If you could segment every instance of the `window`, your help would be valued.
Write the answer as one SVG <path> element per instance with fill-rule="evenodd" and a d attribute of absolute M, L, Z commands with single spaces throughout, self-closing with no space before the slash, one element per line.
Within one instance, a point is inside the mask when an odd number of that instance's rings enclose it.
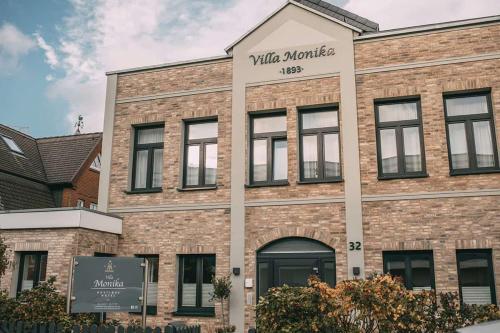
<path fill-rule="evenodd" d="M 92 170 L 100 172 L 101 170 L 101 154 L 99 153 L 95 158 L 92 163 L 90 167 Z"/>
<path fill-rule="evenodd" d="M 468 304 L 496 304 L 494 277 L 493 272 L 491 250 L 458 250 L 457 253 L 458 278 L 459 280 L 460 294 L 462 302 Z"/>
<path fill-rule="evenodd" d="M 12 138 L 2 135 L 1 136 L 2 138 L 12 152 L 24 155 L 23 151 L 21 149 Z"/>
<path fill-rule="evenodd" d="M 383 252 L 384 272 L 402 278 L 404 284 L 406 288 L 416 291 L 435 289 L 433 261 L 433 255 L 432 251 L 404 251 L 400 252 Z"/>
<path fill-rule="evenodd" d="M 213 293 L 212 280 L 215 274 L 215 263 L 216 265 L 215 255 L 181 255 L 179 259 L 178 308 L 178 313 L 191 314 L 195 315 L 198 314 L 214 315 L 214 305 L 211 299 L 211 294 Z"/>
<path fill-rule="evenodd" d="M 163 162 L 163 148 L 164 126 L 145 126 L 135 128 L 135 134 L 133 169 L 132 190 L 143 191 L 157 191 L 161 190 L 162 184 Z"/>
<path fill-rule="evenodd" d="M 339 136 L 338 109 L 326 108 L 325 109 L 305 110 L 300 112 L 299 124 L 300 132 L 300 167 L 301 181 L 308 182 L 335 180 L 340 180 L 341 174 Z"/>
<path fill-rule="evenodd" d="M 78 199 L 77 202 L 76 207 L 79 208 L 84 208 L 85 201 L 81 199 Z"/>
<path fill-rule="evenodd" d="M 148 261 L 148 288 L 147 303 L 147 307 L 146 311 L 148 315 L 157 315 L 158 286 L 159 266 L 159 255 L 136 255 L 137 258 L 143 258 Z"/>
<path fill-rule="evenodd" d="M 95 203 L 90 203 L 90 207 L 88 207 L 92 210 L 97 210 L 98 208 L 97 204 Z"/>
<path fill-rule="evenodd" d="M 186 132 L 184 156 L 184 182 L 183 186 L 187 188 L 192 187 L 212 187 L 216 185 L 217 169 L 217 147 L 218 125 L 217 121 L 205 121 L 201 122 L 186 122 Z"/>
<path fill-rule="evenodd" d="M 251 117 L 251 141 L 250 154 L 251 158 L 250 167 L 250 182 L 256 185 L 260 184 L 264 185 L 281 184 L 287 184 L 288 162 L 286 124 L 286 115 L 281 113 L 277 114 L 255 115 Z"/>
<path fill-rule="evenodd" d="M 47 261 L 47 252 L 21 252 L 18 281 L 17 292 L 21 292 L 25 290 L 29 290 L 37 286 L 41 282 L 46 281 Z"/>
<path fill-rule="evenodd" d="M 450 169 L 450 174 L 459 174 L 478 173 L 490 171 L 497 171 L 499 168 L 494 125 L 492 118 L 492 108 L 490 92 L 476 92 L 478 93 L 460 94 L 445 94 L 444 98 Z"/>
<path fill-rule="evenodd" d="M 426 176 L 424 147 L 422 130 L 420 100 L 417 98 L 407 98 L 402 100 L 389 100 L 377 101 L 375 104 L 375 110 L 378 159 L 378 167 L 379 179 L 403 178 L 412 177 Z"/>

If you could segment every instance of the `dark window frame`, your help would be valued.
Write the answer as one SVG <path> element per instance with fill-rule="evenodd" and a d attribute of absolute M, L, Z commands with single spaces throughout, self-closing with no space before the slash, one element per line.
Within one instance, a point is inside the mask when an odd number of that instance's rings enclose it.
<path fill-rule="evenodd" d="M 422 258 L 430 259 L 431 279 L 431 288 L 435 291 L 435 279 L 434 258 L 434 254 L 432 250 L 409 250 L 405 251 L 383 251 L 382 255 L 383 257 L 383 270 L 386 275 L 389 271 L 387 266 L 390 259 L 404 259 L 405 265 L 405 271 L 404 284 L 407 289 L 412 290 L 413 288 L 413 278 L 411 268 L 411 260 L 415 259 Z"/>
<path fill-rule="evenodd" d="M 423 126 L 421 104 L 421 100 L 420 96 L 404 96 L 402 97 L 374 99 L 375 119 L 376 140 L 377 152 L 377 160 L 378 180 L 393 179 L 418 178 L 427 177 L 425 150 Z M 422 171 L 414 172 L 406 172 L 404 144 L 403 128 L 412 128 L 417 126 L 419 129 Z M 382 149 L 380 135 L 380 131 L 387 129 L 395 129 L 398 167 L 398 173 L 384 173 L 382 163 Z M 402 121 L 380 122 L 379 111 L 379 105 L 385 105 L 410 103 L 415 101 L 417 108 L 417 119 L 407 120 Z"/>
<path fill-rule="evenodd" d="M 33 281 L 33 288 L 37 286 L 41 282 L 46 281 L 40 281 L 40 277 L 41 257 L 46 255 L 46 270 L 48 265 L 48 251 L 24 251 L 20 252 L 20 257 L 17 286 L 16 291 L 17 295 L 21 293 L 24 265 L 26 255 L 36 255 L 35 264 L 35 278 Z"/>
<path fill-rule="evenodd" d="M 164 153 L 164 142 L 158 143 L 142 144 L 138 144 L 138 130 L 157 128 L 165 128 L 164 123 L 154 123 L 156 124 L 138 125 L 133 125 L 134 135 L 134 144 L 132 152 L 133 156 L 133 162 L 131 190 L 132 193 L 138 193 L 159 192 L 162 190 L 162 186 L 156 187 L 152 187 L 152 183 L 154 162 L 154 149 L 163 149 L 162 157 Z M 136 188 L 135 186 L 137 154 L 140 150 L 148 150 L 148 156 L 146 182 L 146 188 Z"/>
<path fill-rule="evenodd" d="M 263 133 L 254 133 L 254 119 L 278 116 L 285 116 L 285 123 L 287 123 L 287 114 L 286 110 L 281 110 L 261 111 L 253 112 L 249 113 L 249 178 L 250 186 L 261 186 L 288 185 L 288 171 L 286 179 L 278 180 L 273 180 L 274 166 L 274 142 L 279 141 L 287 141 L 287 164 L 288 162 L 288 144 L 287 131 L 282 131 Z M 257 139 L 266 140 L 267 154 L 267 179 L 264 181 L 254 181 L 254 163 L 253 159 L 254 147 L 254 140 L 259 140 Z"/>
<path fill-rule="evenodd" d="M 205 173 L 205 149 L 206 145 L 213 144 L 217 144 L 217 160 L 219 155 L 218 144 L 218 137 L 197 139 L 189 139 L 189 125 L 214 122 L 219 125 L 217 117 L 208 117 L 206 118 L 184 120 L 184 125 L 183 160 L 183 165 L 182 169 L 183 173 L 182 186 L 183 189 L 210 188 L 217 187 L 217 176 L 216 179 L 215 184 L 206 184 Z M 188 148 L 192 145 L 194 146 L 199 145 L 199 166 L 198 185 L 186 185 L 187 178 Z M 218 170 L 218 164 L 217 166 L 217 172 Z"/>
<path fill-rule="evenodd" d="M 298 109 L 298 121 L 299 137 L 298 141 L 299 147 L 299 165 L 300 183 L 318 183 L 337 182 L 342 181 L 342 166 L 340 128 L 340 113 L 338 105 L 336 104 L 331 106 L 311 107 L 303 107 Z M 327 134 L 338 134 L 340 172 L 339 176 L 333 177 L 325 177 L 324 174 L 325 164 L 324 157 L 324 136 Z M 303 157 L 304 149 L 302 141 L 302 136 L 316 136 L 317 142 L 318 165 L 320 177 L 316 178 L 305 178 L 304 174 Z M 302 115 L 308 113 L 323 112 L 327 112 L 329 111 L 333 111 L 337 112 L 337 127 L 329 127 L 309 129 L 303 129 L 303 124 Z"/>
<path fill-rule="evenodd" d="M 457 270 L 458 284 L 460 300 L 461 304 L 463 304 L 462 291 L 461 285 L 462 285 L 461 279 L 460 268 L 460 259 L 480 258 L 488 260 L 489 273 L 490 289 L 492 304 L 497 304 L 495 282 L 495 277 L 494 272 L 493 261 L 492 256 L 493 254 L 491 249 L 457 249 L 456 252 L 456 258 Z"/>
<path fill-rule="evenodd" d="M 0 136 L 11 153 L 15 154 L 19 156 L 26 157 L 24 152 L 23 150 L 16 141 L 12 137 L 2 133 Z M 8 139 L 12 141 L 19 149 L 19 151 L 12 149 L 8 143 L 6 139 Z"/>
<path fill-rule="evenodd" d="M 135 257 L 138 258 L 144 259 L 149 261 L 150 258 L 154 258 L 158 259 L 158 279 L 157 284 L 159 280 L 159 265 L 160 267 L 159 259 L 159 255 L 157 254 L 136 254 Z M 155 305 L 148 305 L 146 309 L 146 314 L 149 315 L 157 315 L 158 313 L 157 311 L 158 305 L 154 306 Z M 135 314 L 140 315 L 143 311 L 141 305 L 140 313 L 138 312 L 134 312 L 130 314 Z"/>
<path fill-rule="evenodd" d="M 209 317 L 215 316 L 215 307 L 202 307 L 201 303 L 202 299 L 202 295 L 203 273 L 203 258 L 214 258 L 216 267 L 217 263 L 215 254 L 182 254 L 178 256 L 178 261 L 179 265 L 178 274 L 177 306 L 177 310 L 175 314 L 180 315 L 204 316 Z M 183 272 L 184 267 L 183 263 L 184 259 L 188 257 L 196 257 L 196 306 L 192 307 L 182 306 L 182 298 Z"/>
<path fill-rule="evenodd" d="M 500 168 L 498 156 L 495 122 L 493 112 L 493 108 L 490 89 L 478 89 L 474 90 L 447 92 L 443 93 L 443 104 L 445 119 L 445 126 L 450 176 L 461 175 L 479 174 L 483 173 L 500 172 Z M 493 152 L 495 165 L 492 167 L 477 167 L 477 163 L 475 143 L 475 139 L 473 129 L 473 123 L 479 121 L 488 121 L 491 129 Z M 452 160 L 449 130 L 449 124 L 455 124 L 457 123 L 464 123 L 469 159 L 469 168 L 459 169 L 453 169 Z M 472 97 L 477 96 L 485 96 L 487 101 L 488 113 L 453 116 L 448 116 L 446 102 L 447 99 Z"/>

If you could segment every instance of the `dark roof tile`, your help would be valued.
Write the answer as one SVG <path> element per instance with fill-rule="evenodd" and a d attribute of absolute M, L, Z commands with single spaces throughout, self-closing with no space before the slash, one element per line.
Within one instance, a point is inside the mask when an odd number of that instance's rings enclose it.
<path fill-rule="evenodd" d="M 84 162 L 88 159 L 89 155 L 102 140 L 102 133 L 92 133 L 88 134 L 83 134 L 57 137 L 53 137 L 37 139 L 38 146 L 45 169 L 48 184 L 68 183 L 72 182 L 74 177 L 81 167 Z"/>
<path fill-rule="evenodd" d="M 379 30 L 379 25 L 376 23 L 367 19 L 345 10 L 339 7 L 324 1 L 318 0 L 295 0 L 295 1 L 313 9 L 347 23 L 362 30 L 364 32 L 373 32 Z"/>

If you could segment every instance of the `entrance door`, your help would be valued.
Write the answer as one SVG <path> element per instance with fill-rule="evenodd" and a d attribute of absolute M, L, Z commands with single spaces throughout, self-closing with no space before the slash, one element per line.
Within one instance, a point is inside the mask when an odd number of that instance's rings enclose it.
<path fill-rule="evenodd" d="M 312 275 L 319 275 L 319 260 L 314 258 L 309 259 L 278 259 L 274 260 L 274 281 L 273 286 L 280 286 L 285 284 L 289 286 L 303 286 L 307 285 L 308 278 Z"/>
<path fill-rule="evenodd" d="M 268 245 L 262 249 L 257 254 L 257 290 L 258 296 L 262 296 L 266 294 L 269 288 L 285 285 L 292 286 L 306 286 L 310 276 L 314 275 L 333 286 L 335 283 L 335 255 L 334 250 L 324 244 L 314 240 L 303 238 L 287 238 L 279 240 Z"/>

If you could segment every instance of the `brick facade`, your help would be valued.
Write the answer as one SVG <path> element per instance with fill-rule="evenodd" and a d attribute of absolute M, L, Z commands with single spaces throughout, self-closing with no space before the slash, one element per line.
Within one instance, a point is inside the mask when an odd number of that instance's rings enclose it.
<path fill-rule="evenodd" d="M 364 199 L 373 196 L 498 189 L 498 173 L 450 177 L 443 107 L 443 92 L 488 88 L 492 90 L 493 109 L 496 123 L 500 122 L 500 103 L 498 72 L 500 61 L 493 59 L 429 66 L 356 75 L 359 150 L 362 187 L 365 265 L 367 273 L 383 272 L 382 252 L 390 250 L 433 250 L 436 288 L 441 291 L 458 291 L 456 249 L 492 248 L 497 289 L 500 297 L 499 276 L 500 229 L 496 227 L 499 216 L 493 207 L 498 206 L 498 196 L 490 196 L 404 200 Z M 110 182 L 110 209 L 152 207 L 170 207 L 175 204 L 208 203 L 229 204 L 230 194 L 231 91 L 197 93 L 187 96 L 160 96 L 178 91 L 215 88 L 230 84 L 231 64 L 228 60 L 189 67 L 175 67 L 118 76 L 118 102 L 115 109 L 112 164 Z M 303 237 L 321 241 L 335 250 L 337 280 L 347 279 L 347 257 L 344 197 L 344 183 L 314 184 L 298 184 L 298 108 L 305 106 L 340 104 L 340 77 L 333 77 L 251 86 L 246 88 L 246 112 L 283 109 L 287 112 L 288 166 L 288 186 L 245 188 L 245 201 L 253 204 L 245 209 L 245 277 L 256 280 L 256 254 L 259 249 L 275 240 L 287 237 Z M 149 253 L 160 254 L 160 290 L 158 314 L 150 320 L 158 324 L 179 319 L 202 323 L 208 328 L 213 326 L 214 319 L 174 317 L 176 297 L 176 256 L 185 252 L 184 244 L 194 253 L 217 253 L 217 275 L 229 272 L 230 221 L 228 211 L 219 209 L 175 211 L 124 213 L 124 233 L 119 246 L 119 255 Z M 419 95 L 421 100 L 426 164 L 428 177 L 413 179 L 378 180 L 375 132 L 374 99 L 410 96 Z M 362 69 L 499 52 L 500 30 L 498 25 L 494 25 L 359 42 L 355 43 L 355 69 Z M 182 149 L 182 120 L 218 115 L 219 126 L 218 189 L 203 191 L 179 191 Z M 161 193 L 132 195 L 124 193 L 129 186 L 129 162 L 131 130 L 134 124 L 165 122 L 163 189 Z M 246 328 L 254 323 L 255 287 L 245 289 L 245 300 L 254 302 L 245 306 Z M 340 198 L 338 203 L 293 204 L 286 200 Z M 154 95 L 160 95 L 155 99 L 140 101 L 128 99 Z M 249 158 L 247 146 L 245 171 L 247 183 Z M 339 120 L 341 134 L 343 113 L 340 105 Z M 284 201 L 278 204 L 265 205 L 269 201 Z M 462 48 L 453 47 L 459 40 Z M 248 119 L 247 115 L 246 124 L 248 138 Z M 497 141 L 500 132 L 497 126 Z"/>
<path fill-rule="evenodd" d="M 348 167 L 342 162 L 347 154 L 359 154 L 360 164 L 364 259 L 366 274 L 383 271 L 382 252 L 392 250 L 433 250 L 436 290 L 441 291 L 458 291 L 456 249 L 492 249 L 497 296 L 500 300 L 500 218 L 499 173 L 458 176 L 450 176 L 442 93 L 483 88 L 491 89 L 497 139 L 500 143 L 500 99 L 499 58 L 490 55 L 500 53 L 500 25 L 496 23 L 354 41 L 355 56 L 357 112 L 359 151 L 346 151 L 342 143 L 346 118 L 343 112 L 340 76 L 324 70 L 329 75 L 247 85 L 244 89 L 246 137 L 248 141 L 248 112 L 286 108 L 288 151 L 288 186 L 250 187 L 238 183 L 238 189 L 244 192 L 244 230 L 244 278 L 257 280 L 256 258 L 258 250 L 276 240 L 289 237 L 309 238 L 321 242 L 335 251 L 337 281 L 348 278 L 347 217 L 347 182 L 298 184 L 298 108 L 306 106 L 339 105 L 339 117 L 342 171 Z M 227 275 L 231 270 L 230 260 L 232 215 L 231 196 L 231 150 L 240 148 L 232 146 L 233 96 L 232 59 L 218 60 L 118 73 L 113 117 L 108 211 L 123 216 L 123 233 L 119 238 L 95 243 L 88 237 L 89 248 L 112 242 L 112 252 L 120 256 L 147 254 L 160 255 L 158 314 L 147 318 L 150 325 L 163 325 L 175 319 L 200 324 L 211 333 L 217 322 L 216 318 L 177 316 L 178 254 L 216 254 L 216 275 Z M 378 180 L 374 100 L 378 98 L 416 96 L 421 99 L 427 178 Z M 218 117 L 217 189 L 182 190 L 183 120 L 214 116 Z M 161 193 L 130 193 L 133 125 L 164 123 L 163 179 Z M 245 289 L 245 329 L 255 323 L 256 283 Z M 61 238 L 56 250 L 68 256 L 74 249 L 72 243 L 80 230 L 46 235 Z M 27 235 L 15 233 L 18 240 L 8 240 L 15 246 Z M 245 174 L 248 183 L 249 158 L 246 150 Z M 372 73 L 360 72 L 377 67 L 385 67 Z M 459 62 L 448 62 L 453 57 L 463 57 Z M 407 65 L 413 68 L 390 68 L 396 65 Z M 433 60 L 447 62 L 414 64 Z M 116 315 L 125 320 L 129 315 Z M 489 59 L 477 59 L 487 54 Z"/>
<path fill-rule="evenodd" d="M 2 230 L 0 234 L 8 247 L 9 251 L 8 259 L 11 264 L 0 282 L 1 288 L 12 291 L 11 286 L 13 279 L 13 273 L 18 269 L 14 254 L 29 251 L 43 251 L 48 253 L 47 264 L 47 277 L 54 276 L 56 279 L 56 287 L 66 294 L 70 263 L 72 256 L 80 255 L 83 256 L 93 256 L 95 252 L 110 253 L 117 253 L 118 245 L 118 235 L 79 228 L 77 229 L 41 229 L 19 230 Z"/>
<path fill-rule="evenodd" d="M 90 167 L 97 155 L 101 153 L 101 144 L 89 155 L 89 157 L 81 168 L 75 179 L 73 186 L 63 188 L 61 207 L 77 207 L 77 200 L 84 200 L 84 208 L 90 208 L 91 203 L 97 204 L 98 200 L 98 193 L 100 172 L 92 169 Z"/>

